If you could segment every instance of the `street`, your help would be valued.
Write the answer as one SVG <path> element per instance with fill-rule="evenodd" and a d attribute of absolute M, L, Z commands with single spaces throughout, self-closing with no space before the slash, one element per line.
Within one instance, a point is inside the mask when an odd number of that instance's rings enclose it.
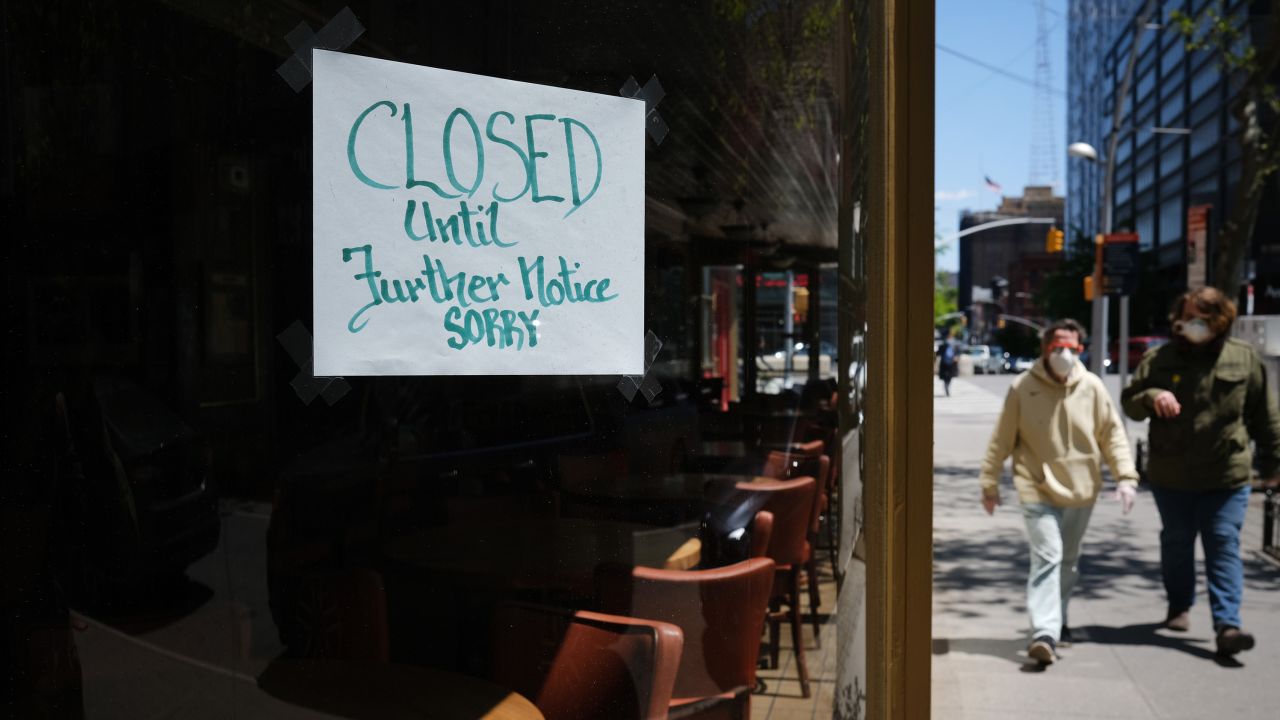
<path fill-rule="evenodd" d="M 1002 485 L 1004 504 L 989 518 L 979 504 L 978 470 L 1012 375 L 956 378 L 949 399 L 935 380 L 934 596 L 933 601 L 933 717 L 941 719 L 1050 717 L 1073 718 L 1275 718 L 1280 691 L 1274 680 L 1280 661 L 1280 566 L 1261 555 L 1261 496 L 1253 496 L 1242 541 L 1245 566 L 1244 624 L 1258 637 L 1258 647 L 1232 662 L 1217 660 L 1202 574 L 1190 632 L 1180 634 L 1158 629 L 1166 609 L 1159 571 L 1159 518 L 1149 491 L 1141 488 L 1135 510 L 1126 517 L 1108 491 L 1099 499 L 1086 535 L 1080 578 L 1069 612 L 1076 644 L 1060 649 L 1061 660 L 1043 671 L 1026 659 L 1025 585 L 1028 562 L 1025 534 L 1007 464 Z M 1140 425 L 1130 423 L 1130 435 L 1144 431 Z M 1112 375 L 1107 382 L 1115 390 L 1119 384 Z"/>

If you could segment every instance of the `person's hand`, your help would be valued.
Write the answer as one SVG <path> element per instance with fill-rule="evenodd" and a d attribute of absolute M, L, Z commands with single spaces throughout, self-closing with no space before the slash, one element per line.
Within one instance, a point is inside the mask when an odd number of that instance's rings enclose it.
<path fill-rule="evenodd" d="M 1000 496 L 998 492 L 990 494 L 984 493 L 982 497 L 982 505 L 988 515 L 992 515 L 997 507 L 1001 504 Z"/>
<path fill-rule="evenodd" d="M 1156 396 L 1153 402 L 1154 409 L 1157 416 L 1163 419 L 1170 419 L 1175 418 L 1181 413 L 1181 406 L 1173 393 L 1168 391 L 1163 391 Z"/>
<path fill-rule="evenodd" d="M 1267 479 L 1261 480 L 1261 485 L 1264 490 L 1271 490 L 1280 491 L 1280 476 Z"/>
<path fill-rule="evenodd" d="M 1136 490 L 1131 484 L 1120 484 L 1115 491 L 1115 498 L 1121 503 L 1122 509 L 1122 513 L 1126 515 L 1132 510 L 1136 499 Z"/>

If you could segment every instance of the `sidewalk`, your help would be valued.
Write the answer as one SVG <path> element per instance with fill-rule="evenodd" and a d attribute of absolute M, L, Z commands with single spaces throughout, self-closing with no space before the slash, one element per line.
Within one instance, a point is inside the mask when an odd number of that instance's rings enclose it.
<path fill-rule="evenodd" d="M 1055 717 L 1060 718 L 1276 718 L 1280 710 L 1280 566 L 1260 556 L 1261 497 L 1253 497 L 1243 540 L 1245 571 L 1244 623 L 1258 637 L 1258 648 L 1240 655 L 1236 664 L 1215 659 L 1212 627 L 1202 582 L 1189 633 L 1179 634 L 1157 629 L 1166 609 L 1159 574 L 1159 519 L 1149 492 L 1141 491 L 1134 512 L 1125 517 L 1109 493 L 1099 500 L 1086 537 L 1082 573 L 1070 610 L 1076 644 L 1061 650 L 1061 660 L 1040 673 L 1026 658 L 1025 586 L 1028 560 L 1022 521 L 1006 466 L 1004 505 L 990 518 L 981 509 L 976 475 L 1008 385 L 997 378 L 953 381 L 951 398 L 942 397 L 940 382 L 935 393 L 935 473 L 932 707 L 934 719 Z"/>

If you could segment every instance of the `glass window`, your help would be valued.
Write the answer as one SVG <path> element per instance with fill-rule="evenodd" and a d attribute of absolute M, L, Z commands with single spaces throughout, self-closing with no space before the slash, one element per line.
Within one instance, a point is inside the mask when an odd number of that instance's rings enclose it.
<path fill-rule="evenodd" d="M 1162 56 L 1161 63 L 1161 74 L 1166 77 L 1170 76 L 1172 71 L 1181 68 L 1185 57 L 1185 43 L 1180 39 L 1175 39 L 1167 45 Z M 1170 33 L 1171 37 L 1175 34 Z"/>
<path fill-rule="evenodd" d="M 1215 62 L 1206 62 L 1192 75 L 1190 83 L 1190 93 L 1193 101 L 1205 95 L 1218 86 L 1220 72 Z"/>
<path fill-rule="evenodd" d="M 1150 247 L 1154 238 L 1155 224 L 1155 214 L 1153 210 L 1148 209 L 1139 211 L 1135 220 L 1134 230 L 1139 236 L 1140 245 L 1145 248 Z"/>
<path fill-rule="evenodd" d="M 371 0 L 334 14 L 343 2 L 97 2 L 81 14 L 38 4 L 4 4 L 0 206 L 9 242 L 4 285 L 15 320 L 6 326 L 6 469 L 0 515 L 5 561 L 3 669 L 44 640 L 66 644 L 22 670 L 74 669 L 79 677 L 35 677 L 33 683 L 85 701 L 84 717 L 383 717 L 412 706 L 434 717 L 533 717 L 539 671 L 552 671 L 572 610 L 686 618 L 683 667 L 711 697 L 737 689 L 711 671 L 729 661 L 701 639 L 737 637 L 735 667 L 755 668 L 774 567 L 748 561 L 766 474 L 801 487 L 803 511 L 788 534 L 803 546 L 820 489 L 831 494 L 829 531 L 816 562 L 851 561 L 862 515 L 859 443 L 868 375 L 867 329 L 882 299 L 867 299 L 865 190 L 880 183 L 869 120 L 868 2 L 606 4 Z M 696 579 L 635 604 L 634 567 L 746 572 L 765 595 L 712 598 Z M 829 573 L 809 580 L 824 596 L 824 647 L 854 646 L 835 626 L 866 605 L 864 580 L 837 586 Z M 832 716 L 832 696 L 851 696 L 852 681 L 833 688 L 814 653 L 811 697 L 781 715 Z M 635 701 L 629 657 L 607 666 L 620 705 Z M 307 25 L 346 53 L 292 53 Z M 782 679 L 796 684 L 805 646 L 784 649 Z M 93 630 L 70 633 L 69 609 L 95 609 Z M 646 716 L 648 708 L 594 708 L 566 716 Z M 20 639 L 8 587 L 21 587 L 27 631 Z M 643 99 L 657 92 L 653 77 L 667 92 L 646 121 Z M 336 66 L 360 64 L 366 74 L 337 81 Z M 312 284 L 317 267 L 339 279 Z M 14 496 L 32 505 L 10 514 Z"/>
<path fill-rule="evenodd" d="M 1219 97 L 1215 94 L 1211 94 L 1202 98 L 1193 104 L 1188 114 L 1188 118 L 1187 122 L 1191 125 L 1197 125 L 1209 118 L 1214 118 L 1222 114 L 1222 108 Z"/>
<path fill-rule="evenodd" d="M 1184 107 L 1184 94 L 1179 90 L 1179 91 L 1169 95 L 1164 98 L 1161 103 L 1160 114 L 1160 124 L 1167 127 L 1178 121 L 1178 119 Z"/>
<path fill-rule="evenodd" d="M 1166 176 L 1182 168 L 1184 147 L 1181 142 L 1175 142 L 1162 152 L 1160 159 L 1160 173 L 1162 177 Z"/>
<path fill-rule="evenodd" d="M 1141 192 L 1149 188 L 1153 185 L 1155 178 L 1155 163 L 1147 163 L 1139 168 L 1135 180 L 1135 188 L 1137 192 Z"/>
<path fill-rule="evenodd" d="M 1156 83 L 1156 74 L 1153 70 L 1149 70 L 1136 79 L 1136 97 L 1141 98 L 1146 98 L 1152 91 L 1155 87 Z"/>
<path fill-rule="evenodd" d="M 1216 146 L 1220 136 L 1219 129 L 1219 120 L 1215 117 L 1194 128 L 1190 136 L 1190 157 L 1196 157 Z"/>
<path fill-rule="evenodd" d="M 1163 200 L 1160 206 L 1159 223 L 1159 244 L 1162 245 L 1179 242 L 1183 239 L 1183 202 L 1180 194 Z"/>
<path fill-rule="evenodd" d="M 1115 201 L 1117 204 L 1126 202 L 1131 198 L 1133 189 L 1131 183 L 1126 182 L 1121 184 L 1118 184 L 1115 190 Z"/>

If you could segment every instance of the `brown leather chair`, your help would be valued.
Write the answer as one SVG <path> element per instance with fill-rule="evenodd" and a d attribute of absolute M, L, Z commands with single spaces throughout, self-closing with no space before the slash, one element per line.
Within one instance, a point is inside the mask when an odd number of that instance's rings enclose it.
<path fill-rule="evenodd" d="M 773 520 L 773 514 L 767 511 L 758 511 L 755 516 L 752 525 L 751 546 L 749 551 L 752 558 L 767 557 L 768 545 L 772 536 Z"/>
<path fill-rule="evenodd" d="M 772 450 L 767 457 L 762 476 L 778 479 L 790 479 L 807 476 L 815 478 L 818 483 L 818 490 L 806 542 L 805 559 L 802 564 L 806 575 L 810 609 L 810 617 L 814 630 L 815 646 L 820 646 L 820 590 L 818 582 L 816 551 L 817 539 L 821 532 L 823 514 L 830 505 L 830 487 L 832 480 L 831 461 L 827 455 L 805 455 Z M 830 551 L 833 575 L 837 570 L 834 546 Z M 832 527 L 828 522 L 828 535 Z"/>
<path fill-rule="evenodd" d="M 605 720 L 645 720 L 666 718 L 682 651 L 683 637 L 681 629 L 671 623 L 589 612 L 513 603 L 497 606 L 492 623 L 492 678 L 498 683 L 531 699 L 548 720 L 600 719 Z"/>
<path fill-rule="evenodd" d="M 803 697 L 810 697 L 810 685 L 802 635 L 800 577 L 812 555 L 812 548 L 808 540 L 818 503 L 817 484 L 812 476 L 772 482 L 746 482 L 737 484 L 737 489 L 744 493 L 761 493 L 766 496 L 759 506 L 775 516 L 767 556 L 776 562 L 776 578 L 769 602 L 770 657 L 772 666 L 777 667 L 780 653 L 779 640 L 781 620 L 789 621 Z M 816 591 L 816 578 L 811 577 L 810 584 Z"/>
<path fill-rule="evenodd" d="M 707 570 L 674 571 L 614 565 L 601 566 L 597 574 L 600 604 L 604 611 L 674 623 L 684 631 L 685 644 L 671 702 L 671 718 L 750 717 L 750 690 L 755 686 L 759 641 L 774 580 L 775 563 L 767 558 L 752 558 L 735 564 Z"/>

